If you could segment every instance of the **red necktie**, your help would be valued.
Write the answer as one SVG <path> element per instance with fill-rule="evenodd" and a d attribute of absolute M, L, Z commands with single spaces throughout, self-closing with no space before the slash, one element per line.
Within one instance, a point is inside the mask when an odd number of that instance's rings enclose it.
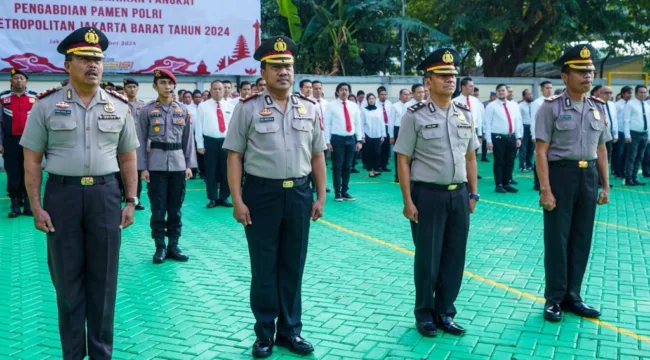
<path fill-rule="evenodd" d="M 509 135 L 512 135 L 513 131 L 512 130 L 512 122 L 511 117 L 507 108 L 506 103 L 502 104 L 504 105 L 505 112 L 508 119 L 509 127 Z"/>
<path fill-rule="evenodd" d="M 385 124 L 388 124 L 388 118 L 387 113 L 385 107 L 385 103 L 382 103 L 383 113 L 384 120 Z"/>
<path fill-rule="evenodd" d="M 352 125 L 348 109 L 347 110 L 346 102 L 344 101 L 342 102 L 343 106 L 344 113 L 346 124 L 346 130 L 347 132 L 351 132 L 352 130 Z"/>
<path fill-rule="evenodd" d="M 219 101 L 217 101 L 217 114 L 219 130 L 221 133 L 225 133 L 226 129 L 226 126 L 225 121 L 221 107 Z"/>
<path fill-rule="evenodd" d="M 471 110 L 471 105 L 470 100 L 468 95 L 466 98 L 467 105 L 470 110 Z"/>

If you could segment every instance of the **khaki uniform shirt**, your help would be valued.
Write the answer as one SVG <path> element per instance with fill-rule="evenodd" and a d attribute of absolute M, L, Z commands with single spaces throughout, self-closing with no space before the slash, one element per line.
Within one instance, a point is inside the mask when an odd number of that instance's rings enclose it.
<path fill-rule="evenodd" d="M 47 152 L 47 160 L 45 170 L 49 173 L 64 176 L 102 176 L 119 171 L 117 155 L 134 150 L 139 146 L 136 130 L 127 104 L 127 100 L 115 93 L 111 93 L 99 88 L 87 108 L 72 87 L 68 85 L 61 88 L 50 90 L 40 95 L 29 116 L 20 144 L 24 147 L 36 152 Z"/>
<path fill-rule="evenodd" d="M 274 179 L 288 179 L 306 176 L 312 171 L 311 164 L 312 153 L 325 151 L 326 147 L 321 120 L 315 104 L 310 100 L 294 95 L 290 96 L 285 113 L 281 108 L 265 90 L 257 96 L 250 97 L 235 107 L 223 147 L 231 151 L 244 154 L 244 166 L 246 173 L 260 177 Z"/>
<path fill-rule="evenodd" d="M 431 100 L 410 107 L 402 117 L 399 135 L 395 144 L 394 151 L 412 158 L 411 175 L 411 180 L 444 185 L 462 183 L 467 182 L 466 159 L 466 154 L 473 151 L 479 146 L 476 137 L 471 113 L 465 105 L 458 103 L 452 102 L 449 109 L 441 109 Z"/>
<path fill-rule="evenodd" d="M 141 110 L 145 104 L 143 100 L 135 99 L 137 100 L 128 104 L 134 121 L 138 139 L 142 139 L 141 129 L 139 122 L 139 117 Z M 146 152 L 146 144 L 142 144 L 137 148 L 136 152 L 137 158 L 137 166 L 138 170 L 143 170 L 143 165 L 145 160 Z"/>
<path fill-rule="evenodd" d="M 549 143 L 548 156 L 548 161 L 569 160 L 595 160 L 597 156 L 597 146 L 611 140 L 611 135 L 608 130 L 608 124 L 606 124 L 606 115 L 603 104 L 596 99 L 585 97 L 581 103 L 576 103 L 565 92 L 560 95 L 549 98 L 543 103 L 536 114 L 535 125 L 535 131 L 536 139 Z"/>
<path fill-rule="evenodd" d="M 191 115 L 184 105 L 176 101 L 166 105 L 154 100 L 144 106 L 141 110 L 139 118 L 140 129 L 142 138 L 141 142 L 145 145 L 146 154 L 143 158 L 142 170 L 155 171 L 184 171 L 189 168 L 197 168 L 196 151 L 193 136 Z M 181 143 L 183 148 L 176 150 L 151 149 L 151 144 L 156 142 L 161 143 Z"/>

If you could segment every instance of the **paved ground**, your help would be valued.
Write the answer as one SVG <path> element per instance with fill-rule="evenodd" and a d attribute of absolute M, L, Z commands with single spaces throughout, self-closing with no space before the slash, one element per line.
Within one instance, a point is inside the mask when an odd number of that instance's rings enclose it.
<path fill-rule="evenodd" d="M 611 204 L 598 210 L 593 249 L 584 287 L 585 300 L 603 310 L 602 323 L 567 315 L 559 325 L 544 322 L 541 315 L 544 278 L 542 220 L 530 174 L 518 174 L 520 194 L 495 194 L 489 164 L 480 163 L 481 173 L 487 177 L 479 182 L 482 198 L 472 219 L 464 282 L 457 305 L 459 312 L 457 321 L 468 329 L 468 334 L 460 338 L 444 334 L 432 339 L 422 338 L 414 328 L 412 309 L 414 300 L 412 243 L 407 222 L 402 216 L 400 191 L 388 173 L 378 180 L 363 174 L 353 176 L 351 191 L 359 200 L 354 203 L 335 203 L 329 193 L 325 218 L 312 226 L 308 260 L 304 280 L 304 336 L 316 344 L 313 359 L 552 359 L 650 359 L 650 187 L 626 189 L 616 180 Z M 192 257 L 187 264 L 169 262 L 157 267 L 151 263 L 153 248 L 148 225 L 149 210 L 137 213 L 136 224 L 124 232 L 121 256 L 116 324 L 116 359 L 248 359 L 253 341 L 253 318 L 248 307 L 249 271 L 247 246 L 241 225 L 235 223 L 228 208 L 206 209 L 202 181 L 193 180 L 183 210 L 184 224 L 181 248 Z M 54 293 L 47 268 L 44 236 L 33 229 L 31 218 L 7 219 L 8 200 L 0 200 L 0 315 L 0 359 L 60 359 L 60 349 Z M 276 348 L 273 358 L 293 358 L 286 350 Z M 5 175 L 0 175 L 0 189 L 5 189 Z"/>

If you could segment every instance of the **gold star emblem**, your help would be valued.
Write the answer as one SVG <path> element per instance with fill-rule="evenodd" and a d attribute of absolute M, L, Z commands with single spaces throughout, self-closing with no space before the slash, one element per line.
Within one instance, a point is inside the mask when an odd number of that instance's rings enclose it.
<path fill-rule="evenodd" d="M 453 63 L 453 61 L 454 59 L 452 54 L 448 51 L 446 51 L 444 55 L 442 57 L 443 62 L 446 63 Z"/>
<path fill-rule="evenodd" d="M 94 29 L 89 29 L 84 36 L 84 40 L 89 44 L 93 45 L 98 43 L 99 41 L 99 37 L 96 33 Z"/>
<path fill-rule="evenodd" d="M 589 49 L 585 46 L 580 52 L 580 56 L 585 59 L 590 57 L 591 54 Z"/>
<path fill-rule="evenodd" d="M 274 50 L 277 52 L 283 52 L 287 50 L 287 45 L 282 38 L 278 38 L 275 43 L 274 46 Z"/>

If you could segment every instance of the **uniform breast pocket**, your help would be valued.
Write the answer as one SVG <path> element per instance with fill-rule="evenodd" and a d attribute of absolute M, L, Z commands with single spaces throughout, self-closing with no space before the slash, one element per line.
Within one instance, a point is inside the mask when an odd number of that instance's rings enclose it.
<path fill-rule="evenodd" d="M 458 136 L 460 140 L 458 146 L 458 150 L 462 152 L 466 152 L 468 146 L 472 139 L 473 134 L 474 134 L 473 130 L 469 127 L 465 128 L 458 128 Z"/>
<path fill-rule="evenodd" d="M 158 118 L 154 120 L 150 120 L 149 133 L 149 137 L 154 138 L 165 135 L 165 125 L 162 119 Z"/>
<path fill-rule="evenodd" d="M 432 128 L 425 128 L 421 130 L 421 135 L 424 139 L 428 141 L 432 141 L 432 142 L 443 137 L 443 129 L 437 126 L 438 127 Z"/>
<path fill-rule="evenodd" d="M 261 147 L 271 149 L 275 149 L 277 146 L 275 139 L 275 134 L 279 131 L 280 125 L 276 121 L 272 122 L 258 122 L 254 124 L 255 132 L 254 137 L 259 143 Z"/>
<path fill-rule="evenodd" d="M 594 120 L 590 121 L 592 131 L 590 131 L 591 135 L 591 140 L 593 144 L 597 144 L 601 134 L 604 129 L 604 124 L 600 121 L 592 121 Z"/>
<path fill-rule="evenodd" d="M 576 141 L 577 139 L 575 132 L 577 125 L 574 121 L 570 120 L 557 120 L 555 123 L 555 129 L 553 141 L 560 145 L 565 145 L 569 144 L 573 141 Z"/>
<path fill-rule="evenodd" d="M 185 116 L 183 114 L 183 117 L 178 116 L 174 116 L 173 119 L 173 126 L 172 126 L 174 134 L 178 137 L 179 141 L 180 141 L 182 135 L 185 128 L 187 124 L 185 120 Z"/>
<path fill-rule="evenodd" d="M 50 120 L 50 131 L 48 141 L 48 148 L 71 148 L 77 145 L 77 137 L 76 133 L 77 123 L 72 117 L 55 117 Z"/>
<path fill-rule="evenodd" d="M 311 142 L 311 136 L 313 129 L 313 124 L 311 119 L 292 119 L 292 125 L 293 129 L 295 129 L 299 136 L 301 142 Z"/>
<path fill-rule="evenodd" d="M 124 126 L 124 121 L 120 119 L 118 120 L 98 120 L 98 127 L 99 131 L 97 141 L 98 146 L 101 150 L 111 146 L 117 146 L 119 139 L 119 134 L 122 130 Z"/>

